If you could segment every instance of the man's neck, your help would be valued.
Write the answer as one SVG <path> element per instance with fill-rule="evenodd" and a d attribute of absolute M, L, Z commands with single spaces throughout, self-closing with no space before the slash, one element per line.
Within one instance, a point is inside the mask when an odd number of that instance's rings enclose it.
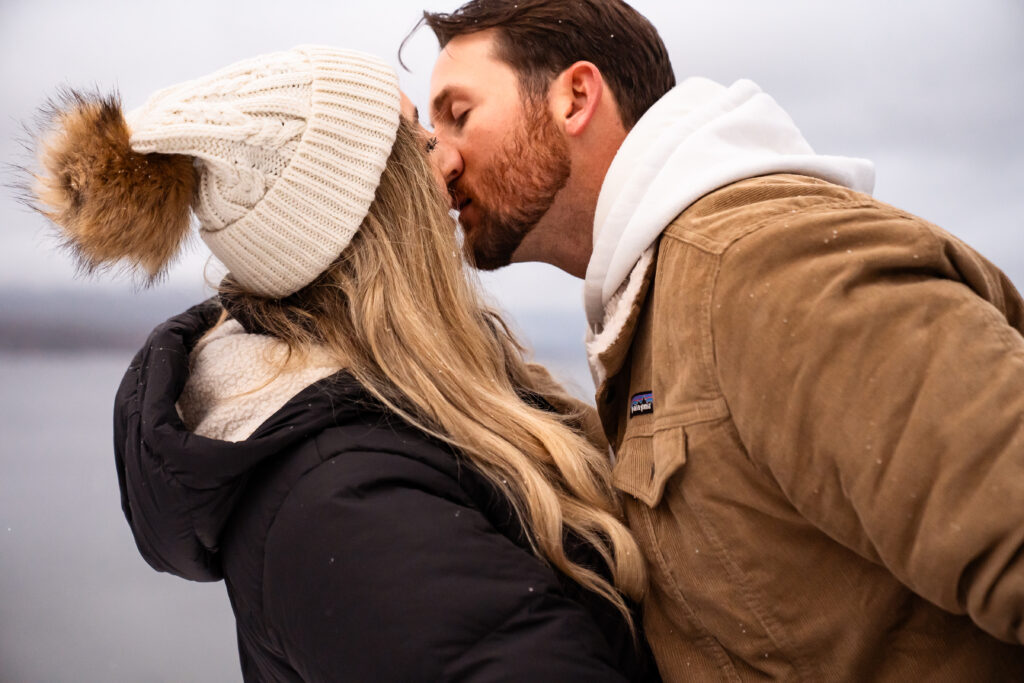
<path fill-rule="evenodd" d="M 513 255 L 512 262 L 543 262 L 553 265 L 569 274 L 582 279 L 585 275 L 592 251 L 593 225 L 595 203 L 590 204 L 588 208 L 579 206 L 574 202 L 560 202 L 556 197 L 556 202 L 534 229 L 529 232 Z M 573 192 L 568 184 L 559 194 Z"/>

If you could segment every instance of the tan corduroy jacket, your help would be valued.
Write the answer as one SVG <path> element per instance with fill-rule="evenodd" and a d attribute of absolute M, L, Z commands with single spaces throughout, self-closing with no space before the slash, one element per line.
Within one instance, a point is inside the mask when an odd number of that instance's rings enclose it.
<path fill-rule="evenodd" d="M 801 176 L 773 175 L 736 183 L 698 200 L 666 229 L 618 338 L 595 351 L 602 381 L 596 403 L 617 457 L 613 480 L 625 495 L 628 520 L 649 561 L 653 584 L 644 608 L 647 635 L 667 681 L 1024 681 L 1024 486 L 1024 302 L 1003 274 L 963 243 L 922 220 L 845 188 Z"/>

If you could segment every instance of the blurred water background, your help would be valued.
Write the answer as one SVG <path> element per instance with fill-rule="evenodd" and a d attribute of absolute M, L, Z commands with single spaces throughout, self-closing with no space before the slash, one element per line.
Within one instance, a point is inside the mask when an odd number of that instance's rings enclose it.
<path fill-rule="evenodd" d="M 194 584 L 151 570 L 139 556 L 121 512 L 111 444 L 111 399 L 130 355 L 122 351 L 89 350 L 75 353 L 0 353 L 0 433 L 4 442 L 0 454 L 0 633 L 0 680 L 12 683 L 44 683 L 52 681 L 229 681 L 241 679 L 233 642 L 233 618 L 222 583 Z"/>

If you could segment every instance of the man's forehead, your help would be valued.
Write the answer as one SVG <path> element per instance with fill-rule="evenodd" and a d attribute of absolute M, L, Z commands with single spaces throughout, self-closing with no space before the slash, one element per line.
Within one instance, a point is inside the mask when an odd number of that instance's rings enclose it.
<path fill-rule="evenodd" d="M 453 98 L 466 97 L 482 88 L 490 88 L 507 81 L 516 81 L 515 73 L 509 65 L 495 56 L 494 31 L 488 30 L 455 37 L 442 49 L 433 69 L 430 86 L 430 113 L 432 118 L 443 110 Z"/>
<path fill-rule="evenodd" d="M 495 69 L 506 65 L 495 56 L 495 34 L 491 29 L 474 33 L 458 36 L 449 41 L 441 51 L 435 63 L 431 77 L 431 91 L 436 92 L 456 81 L 462 81 L 463 88 L 474 78 L 483 78 Z"/>

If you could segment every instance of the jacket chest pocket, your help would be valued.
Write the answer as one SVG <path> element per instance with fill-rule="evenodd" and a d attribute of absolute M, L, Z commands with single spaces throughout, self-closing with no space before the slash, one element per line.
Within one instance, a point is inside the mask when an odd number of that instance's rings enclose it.
<path fill-rule="evenodd" d="M 615 488 L 635 497 L 652 508 L 658 505 L 663 495 L 667 481 L 685 465 L 687 459 L 686 446 L 686 433 L 683 425 L 657 426 L 651 434 L 626 434 L 618 453 L 612 475 Z"/>

